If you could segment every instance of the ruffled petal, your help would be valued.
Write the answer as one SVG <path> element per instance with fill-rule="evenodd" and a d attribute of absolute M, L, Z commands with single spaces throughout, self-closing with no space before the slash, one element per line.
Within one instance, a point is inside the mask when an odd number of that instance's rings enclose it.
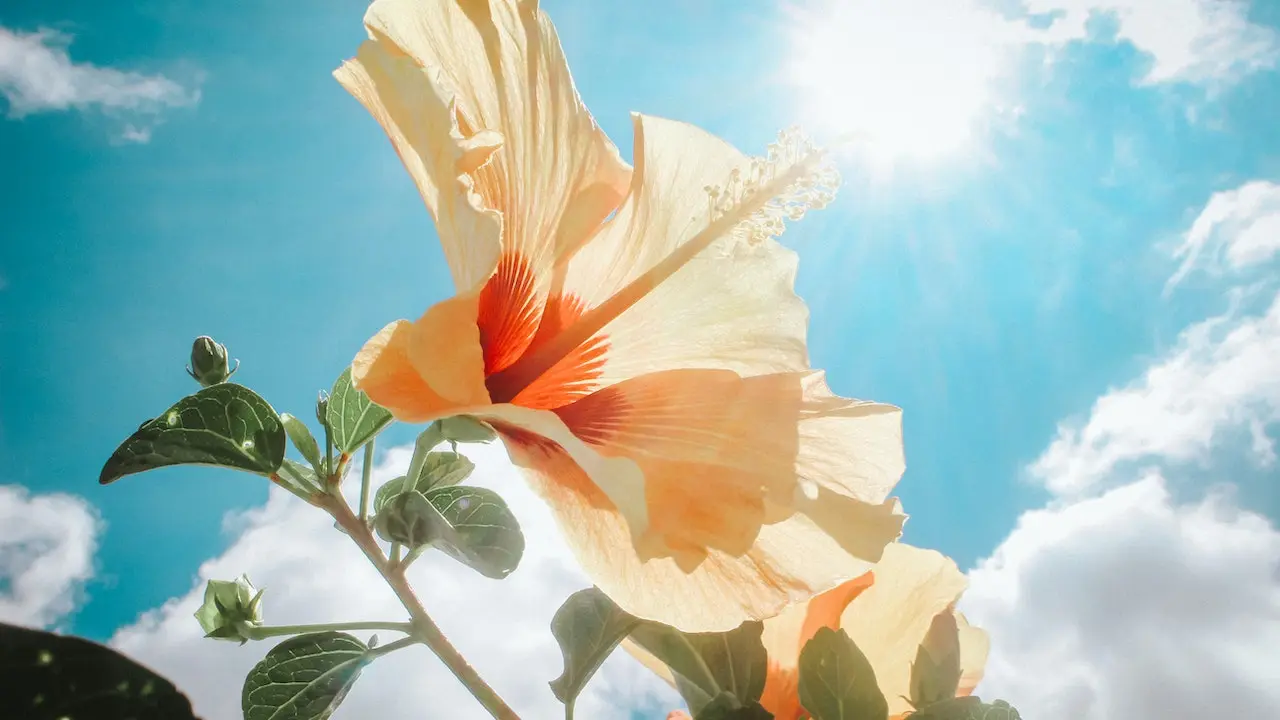
<path fill-rule="evenodd" d="M 503 435 L 512 460 L 523 469 L 532 486 L 551 507 L 572 550 L 593 581 L 626 611 L 691 632 L 726 631 L 746 620 L 772 617 L 790 602 L 808 597 L 868 570 L 887 540 L 898 536 L 903 519 L 894 500 L 877 507 L 832 494 L 837 513 L 824 519 L 765 503 L 765 517 L 777 519 L 762 526 L 748 551 L 735 555 L 716 548 L 708 549 L 704 560 L 691 569 L 682 568 L 674 557 L 642 557 L 622 512 L 599 485 L 603 477 L 585 472 L 575 458 L 556 444 L 531 433 L 513 432 L 499 423 L 495 426 Z"/>
<path fill-rule="evenodd" d="M 501 251 L 522 257 L 549 281 L 551 269 L 586 240 L 621 202 L 629 182 L 630 170 L 580 101 L 552 24 L 535 3 L 512 0 L 376 0 L 368 9 L 364 20 L 373 42 L 384 48 L 383 54 L 407 57 L 421 69 L 415 78 L 407 70 L 394 78 L 400 82 L 378 84 L 355 94 L 378 116 L 390 116 L 397 133 L 390 132 L 400 151 L 411 171 L 442 156 L 453 156 L 451 170 L 466 169 L 483 207 L 502 215 Z M 481 277 L 469 261 L 471 236 L 446 237 L 440 231 L 459 289 L 470 289 L 496 266 L 497 255 L 485 256 L 492 262 Z M 436 172 L 414 173 L 425 197 L 444 193 Z M 405 101 L 433 94 L 433 116 Z M 468 152 L 460 146 L 468 140 L 481 149 Z M 401 128 L 408 126 L 416 131 L 411 138 Z"/>
<path fill-rule="evenodd" d="M 729 370 L 682 369 L 651 373 L 626 380 L 555 410 L 572 432 L 605 456 L 631 458 L 644 474 L 650 524 L 639 550 L 641 557 L 670 556 L 689 571 L 715 549 L 737 557 L 752 547 L 762 525 L 776 522 L 799 510 L 834 528 L 845 551 L 874 563 L 884 545 L 897 537 L 896 530 L 886 535 L 886 524 L 859 525 L 851 515 L 878 515 L 858 509 L 859 504 L 880 508 L 902 471 L 900 424 L 897 408 L 836 398 L 827 390 L 820 373 L 795 373 L 742 377 Z M 819 592 L 850 576 L 845 575 L 811 592 Z"/>

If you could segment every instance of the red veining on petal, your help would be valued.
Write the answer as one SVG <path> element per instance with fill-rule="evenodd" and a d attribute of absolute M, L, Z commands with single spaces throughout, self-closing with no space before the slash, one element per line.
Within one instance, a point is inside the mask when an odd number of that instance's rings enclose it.
<path fill-rule="evenodd" d="M 503 253 L 495 271 L 481 291 L 477 321 L 487 377 L 513 364 L 528 348 L 537 328 L 539 308 L 537 304 L 536 279 L 527 261 L 517 253 Z"/>
<path fill-rule="evenodd" d="M 597 381 L 603 371 L 609 344 L 605 336 L 597 335 L 581 345 L 518 393 L 513 399 L 513 403 L 526 407 L 545 409 L 559 408 L 590 394 L 597 388 Z M 560 333 L 566 326 L 576 321 L 586 310 L 584 303 L 574 295 L 556 295 L 549 298 L 537 334 L 526 352 L 532 352 Z"/>
<path fill-rule="evenodd" d="M 586 310 L 584 303 L 574 295 L 553 294 L 539 307 L 536 277 L 527 260 L 518 253 L 504 253 L 495 272 L 482 291 L 478 322 L 486 367 L 486 385 L 494 403 L 509 402 L 534 409 L 552 409 L 566 405 L 592 392 L 603 370 L 608 344 L 606 336 L 597 336 L 590 339 L 526 385 L 517 386 L 499 373 L 523 356 L 559 335 L 566 326 L 578 320 Z"/>
<path fill-rule="evenodd" d="M 585 442 L 598 446 L 607 444 L 625 424 L 630 408 L 623 392 L 615 387 L 608 387 L 592 393 L 569 404 L 555 409 L 557 414 L 565 424 L 574 434 Z"/>

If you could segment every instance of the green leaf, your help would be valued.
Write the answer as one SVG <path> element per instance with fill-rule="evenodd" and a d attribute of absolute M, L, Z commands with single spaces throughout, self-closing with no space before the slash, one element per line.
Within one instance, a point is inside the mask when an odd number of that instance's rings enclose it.
<path fill-rule="evenodd" d="M 489 578 L 502 579 L 516 569 L 523 554 L 525 541 L 518 522 L 503 499 L 495 491 L 469 485 L 432 488 L 424 495 L 449 524 L 440 538 L 438 548 Z"/>
<path fill-rule="evenodd" d="M 373 525 L 376 532 L 384 541 L 401 543 L 409 547 L 414 548 L 431 543 L 438 539 L 447 528 L 448 523 L 424 495 L 415 491 L 408 491 L 396 495 L 388 500 L 375 516 Z"/>
<path fill-rule="evenodd" d="M 167 466 L 188 464 L 217 466 L 243 470 L 268 476 L 279 469 L 285 455 L 286 435 L 279 417 L 266 401 L 248 388 L 232 383 L 221 383 L 203 389 L 181 400 L 159 416 L 145 423 L 112 454 L 101 471 L 100 484 L 107 484 L 127 475 Z"/>
<path fill-rule="evenodd" d="M 296 490 L 295 494 L 301 493 L 305 497 L 321 491 L 321 482 L 313 469 L 287 458 L 283 462 L 278 472 L 280 479 Z"/>
<path fill-rule="evenodd" d="M 887 702 L 878 686 L 873 669 L 868 660 L 844 630 L 835 631 L 825 627 L 820 629 L 802 650 L 799 659 L 799 672 L 798 687 L 801 704 L 815 720 L 886 720 L 888 713 Z"/>
<path fill-rule="evenodd" d="M 744 705 L 757 701 L 763 692 L 767 666 L 767 653 L 761 640 L 763 624 L 757 621 L 744 623 L 736 629 L 723 633 L 683 633 L 671 627 L 651 622 L 639 626 L 631 635 L 632 640 L 669 666 L 675 676 L 677 687 L 695 715 L 721 693 L 729 693 Z"/>
<path fill-rule="evenodd" d="M 932 704 L 908 716 L 909 720 L 1021 720 L 1020 714 L 1005 701 L 997 700 L 990 704 L 984 703 L 977 697 L 965 697 L 952 699 Z"/>
<path fill-rule="evenodd" d="M 390 412 L 372 402 L 367 394 L 354 388 L 349 366 L 335 382 L 331 391 L 327 409 L 328 423 L 333 433 L 334 444 L 344 454 L 351 455 L 394 420 Z"/>
<path fill-rule="evenodd" d="M 293 444 L 318 474 L 322 472 L 322 462 L 320 449 L 316 440 L 305 424 L 293 415 L 286 413 L 281 413 L 280 418 L 285 430 Z"/>
<path fill-rule="evenodd" d="M 701 709 L 695 716 L 695 720 L 771 720 L 775 717 L 758 703 L 742 704 L 734 694 L 725 692 L 714 698 Z"/>
<path fill-rule="evenodd" d="M 594 587 L 573 593 L 556 612 L 551 622 L 551 631 L 560 647 L 564 662 L 564 669 L 561 676 L 551 682 L 550 686 L 557 699 L 571 708 L 577 697 L 603 662 L 616 647 L 642 621 L 622 610 L 598 588 Z"/>
<path fill-rule="evenodd" d="M 0 716 L 25 720 L 58 720 L 62 718 L 116 720 L 196 720 L 189 700 L 170 681 L 111 649 L 82 638 L 59 635 L 0 623 Z"/>
<path fill-rule="evenodd" d="M 365 644 L 351 635 L 338 632 L 321 632 L 293 637 L 277 645 L 248 674 L 242 691 L 242 707 L 245 720 L 325 720 L 334 712 L 358 678 L 361 671 L 372 659 Z"/>
<path fill-rule="evenodd" d="M 409 470 L 410 475 L 397 477 L 385 483 L 375 492 L 372 505 L 375 515 L 393 497 L 407 491 L 427 492 L 433 488 L 456 485 L 470 476 L 474 469 L 474 465 L 467 457 L 448 451 L 426 453 L 420 458 L 416 454 Z M 409 477 L 416 477 L 416 481 L 410 482 Z"/>

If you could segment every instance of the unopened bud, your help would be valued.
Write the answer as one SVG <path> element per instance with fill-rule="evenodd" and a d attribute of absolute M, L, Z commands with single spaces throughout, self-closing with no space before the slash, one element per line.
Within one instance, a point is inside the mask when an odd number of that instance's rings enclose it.
<path fill-rule="evenodd" d="M 316 418 L 322 427 L 328 427 L 329 423 L 327 417 L 327 413 L 329 405 L 329 394 L 322 390 L 318 392 L 318 396 L 315 408 Z"/>
<path fill-rule="evenodd" d="M 262 626 L 263 621 L 261 604 L 262 590 L 255 589 L 245 574 L 233 581 L 211 580 L 207 583 L 203 603 L 194 615 L 208 638 L 236 641 L 243 643 L 250 639 L 250 629 Z"/>
<path fill-rule="evenodd" d="M 229 367 L 227 348 L 208 336 L 200 336 L 193 343 L 191 354 L 190 364 L 187 368 L 188 374 L 204 387 L 215 385 L 226 381 L 238 368 L 238 360 L 235 369 Z"/>

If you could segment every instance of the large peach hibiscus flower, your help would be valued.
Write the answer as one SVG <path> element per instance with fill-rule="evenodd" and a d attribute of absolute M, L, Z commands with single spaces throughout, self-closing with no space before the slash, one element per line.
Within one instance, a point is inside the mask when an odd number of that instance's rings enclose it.
<path fill-rule="evenodd" d="M 334 74 L 383 126 L 434 217 L 458 293 L 413 320 L 393 321 L 366 343 L 352 363 L 353 383 L 405 423 L 469 413 L 498 430 L 513 460 L 553 510 L 578 559 L 599 587 L 629 612 L 691 631 L 727 630 L 864 573 L 899 534 L 904 515 L 888 494 L 904 470 L 898 408 L 834 396 L 808 362 L 805 342 L 806 308 L 793 291 L 796 257 L 774 240 L 783 222 L 829 200 L 836 178 L 802 137 L 786 133 L 766 158 L 747 158 L 722 141 L 685 123 L 634 116 L 634 169 L 626 164 L 580 102 L 551 22 L 531 0 L 374 0 L 364 20 L 371 38 Z"/>

